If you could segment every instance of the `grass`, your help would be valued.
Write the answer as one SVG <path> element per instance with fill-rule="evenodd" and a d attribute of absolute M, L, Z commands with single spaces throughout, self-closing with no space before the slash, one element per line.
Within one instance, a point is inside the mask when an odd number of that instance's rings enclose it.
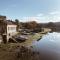
<path fill-rule="evenodd" d="M 14 54 L 11 52 L 14 48 L 9 45 L 11 44 L 1 44 L 0 47 L 0 60 L 13 60 L 12 57 L 14 57 Z"/>
<path fill-rule="evenodd" d="M 40 56 L 38 52 L 35 52 L 33 51 L 29 48 L 22 46 L 18 45 L 20 46 L 16 45 L 6 44 L 1 44 L 0 47 L 0 60 L 38 60 L 39 59 L 40 60 Z"/>

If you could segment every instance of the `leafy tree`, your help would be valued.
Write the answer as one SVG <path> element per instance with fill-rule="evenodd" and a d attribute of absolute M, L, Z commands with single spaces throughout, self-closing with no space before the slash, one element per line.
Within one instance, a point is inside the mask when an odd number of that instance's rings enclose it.
<path fill-rule="evenodd" d="M 49 22 L 47 25 L 47 27 L 52 28 L 56 27 L 55 26 L 55 25 L 53 22 Z"/>
<path fill-rule="evenodd" d="M 28 29 L 35 29 L 37 27 L 37 23 L 38 22 L 33 21 L 25 23 L 25 27 Z"/>
<path fill-rule="evenodd" d="M 15 22 L 17 26 L 17 32 L 20 27 L 19 20 L 17 19 L 15 19 Z"/>
<path fill-rule="evenodd" d="M 52 29 L 52 31 L 55 31 L 56 30 L 56 26 L 53 22 L 49 22 L 47 25 L 48 28 Z"/>

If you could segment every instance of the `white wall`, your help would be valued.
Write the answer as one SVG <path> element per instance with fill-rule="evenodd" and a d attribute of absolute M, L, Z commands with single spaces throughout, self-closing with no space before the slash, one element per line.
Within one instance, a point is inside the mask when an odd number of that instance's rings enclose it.
<path fill-rule="evenodd" d="M 17 25 L 7 25 L 7 39 L 8 39 L 12 36 L 16 34 L 17 31 L 16 30 Z M 10 37 L 9 35 L 10 33 Z"/>

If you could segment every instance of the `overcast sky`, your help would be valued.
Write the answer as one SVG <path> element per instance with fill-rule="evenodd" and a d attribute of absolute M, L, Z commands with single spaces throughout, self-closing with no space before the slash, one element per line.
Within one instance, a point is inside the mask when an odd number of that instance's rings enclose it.
<path fill-rule="evenodd" d="M 18 19 L 23 22 L 28 21 L 34 20 L 38 22 L 49 22 L 54 21 L 55 22 L 60 21 L 60 0 L 0 0 L 0 15 L 5 15 L 10 19 L 14 19 L 12 20 L 17 19 Z"/>

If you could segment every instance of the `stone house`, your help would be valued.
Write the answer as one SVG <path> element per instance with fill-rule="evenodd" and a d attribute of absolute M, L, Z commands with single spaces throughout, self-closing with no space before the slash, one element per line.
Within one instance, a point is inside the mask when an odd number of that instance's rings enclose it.
<path fill-rule="evenodd" d="M 0 16 L 0 35 L 4 36 L 5 34 L 6 38 L 5 38 L 7 41 L 8 43 L 9 38 L 10 38 L 14 35 L 16 34 L 17 30 L 16 31 L 17 25 L 15 24 L 16 23 L 10 20 L 7 20 L 5 16 Z"/>

